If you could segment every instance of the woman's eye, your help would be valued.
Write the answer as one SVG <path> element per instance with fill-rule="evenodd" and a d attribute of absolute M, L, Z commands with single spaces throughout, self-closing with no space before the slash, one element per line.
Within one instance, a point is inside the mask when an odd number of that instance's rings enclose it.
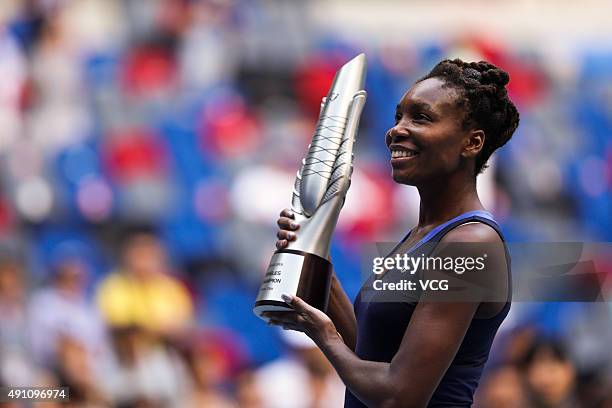
<path fill-rule="evenodd" d="M 425 114 L 421 113 L 419 113 L 415 115 L 415 119 L 419 121 L 431 121 L 430 117 Z"/>
<path fill-rule="evenodd" d="M 401 113 L 396 113 L 395 116 L 395 123 L 398 124 L 402 117 Z"/>

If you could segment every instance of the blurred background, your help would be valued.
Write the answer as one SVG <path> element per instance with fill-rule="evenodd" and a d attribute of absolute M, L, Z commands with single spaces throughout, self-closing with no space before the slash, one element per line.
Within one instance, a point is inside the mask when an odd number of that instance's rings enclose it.
<path fill-rule="evenodd" d="M 337 407 L 343 403 L 344 387 L 309 339 L 268 327 L 250 311 L 264 270 L 274 249 L 276 217 L 282 208 L 289 207 L 293 178 L 312 134 L 320 103 L 337 68 L 360 51 L 368 54 L 367 103 L 361 120 L 352 186 L 335 235 L 332 253 L 335 269 L 351 299 L 361 286 L 360 249 L 363 244 L 400 239 L 416 220 L 418 199 L 414 189 L 393 184 L 383 137 L 393 120 L 395 106 L 407 88 L 443 58 L 486 59 L 511 73 L 510 93 L 521 114 L 521 124 L 510 143 L 499 151 L 478 184 L 485 201 L 502 225 L 508 241 L 612 241 L 612 6 L 604 0 L 432 1 L 100 0 L 1 0 L 0 5 L 0 386 L 70 386 L 73 407 Z M 477 397 L 477 407 L 612 407 L 612 308 L 609 303 L 516 303 L 499 333 Z M 611 266 L 611 256 L 598 260 Z"/>

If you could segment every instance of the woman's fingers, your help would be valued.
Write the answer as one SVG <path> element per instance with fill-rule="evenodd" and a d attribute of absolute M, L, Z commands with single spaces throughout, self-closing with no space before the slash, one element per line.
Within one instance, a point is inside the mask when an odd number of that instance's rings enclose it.
<path fill-rule="evenodd" d="M 305 331 L 304 325 L 305 321 L 303 317 L 292 311 L 290 312 L 268 312 L 264 313 L 264 317 L 269 317 L 268 323 L 271 325 L 276 325 L 281 327 L 285 330 Z"/>
<path fill-rule="evenodd" d="M 295 324 L 300 323 L 304 320 L 297 313 L 293 311 L 287 312 L 278 312 L 267 312 L 263 314 L 263 316 L 280 323 L 290 323 Z"/>
<path fill-rule="evenodd" d="M 275 311 L 271 312 L 264 312 L 263 315 L 264 317 L 268 317 L 275 320 L 283 322 L 296 322 L 298 317 L 296 313 L 297 312 L 291 311 L 284 312 L 278 311 Z"/>
<path fill-rule="evenodd" d="M 305 302 L 297 296 L 287 295 L 289 294 L 283 294 L 281 297 L 287 304 L 291 305 L 298 314 L 311 314 L 314 308 L 310 305 Z"/>
<path fill-rule="evenodd" d="M 282 249 L 286 247 L 288 243 L 296 239 L 296 233 L 289 231 L 290 228 L 294 230 L 298 228 L 293 228 L 293 225 L 289 226 L 281 225 L 281 219 L 278 223 L 281 228 L 277 233 L 278 240 L 276 244 L 277 249 Z M 293 221 L 290 222 L 293 223 Z"/>
<path fill-rule="evenodd" d="M 289 218 L 294 219 L 294 212 L 289 209 L 286 208 L 282 210 L 280 214 L 281 217 L 285 217 Z"/>
<path fill-rule="evenodd" d="M 283 240 L 292 241 L 296 239 L 296 234 L 290 231 L 283 230 L 279 230 L 277 233 L 277 237 L 279 240 Z"/>
<path fill-rule="evenodd" d="M 283 330 L 292 330 L 297 331 L 304 332 L 305 329 L 301 326 L 297 324 L 292 323 L 284 322 L 274 319 L 269 319 L 269 324 L 278 326 L 282 327 Z"/>
<path fill-rule="evenodd" d="M 331 336 L 339 336 L 338 332 L 329 317 L 321 311 L 310 305 L 299 297 L 294 295 L 282 294 L 282 300 L 292 307 L 294 311 L 278 312 L 265 312 L 264 315 L 268 319 L 270 325 L 277 325 L 286 330 L 293 330 L 300 331 L 305 333 L 318 344 Z"/>
<path fill-rule="evenodd" d="M 277 224 L 281 229 L 293 231 L 297 230 L 299 228 L 299 224 L 292 219 L 287 217 L 281 217 L 277 220 Z"/>
<path fill-rule="evenodd" d="M 277 224 L 280 229 L 277 233 L 278 240 L 276 243 L 276 249 L 282 249 L 288 246 L 288 243 L 296 239 L 296 234 L 291 231 L 299 230 L 299 224 L 295 220 L 295 216 L 293 212 L 289 209 L 283 209 L 280 214 L 280 218 L 277 220 Z"/>
<path fill-rule="evenodd" d="M 296 234 L 291 231 L 299 230 L 299 224 L 294 221 L 295 217 L 294 213 L 289 209 L 283 209 L 280 214 L 280 218 L 277 220 L 277 224 L 280 229 L 277 233 L 278 240 L 276 243 L 276 249 L 282 249 L 288 246 L 288 243 L 296 239 Z"/>
<path fill-rule="evenodd" d="M 282 325 L 283 330 L 292 330 L 302 332 L 304 332 L 304 328 L 303 328 L 299 326 L 287 324 L 286 325 Z"/>

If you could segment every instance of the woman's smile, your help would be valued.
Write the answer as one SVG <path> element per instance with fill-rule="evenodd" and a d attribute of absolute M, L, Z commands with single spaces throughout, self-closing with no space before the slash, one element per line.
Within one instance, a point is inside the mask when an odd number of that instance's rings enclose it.
<path fill-rule="evenodd" d="M 413 151 L 407 151 L 395 150 L 397 151 L 392 151 L 391 156 L 391 162 L 402 162 L 407 160 L 410 159 L 416 158 L 419 154 Z"/>
<path fill-rule="evenodd" d="M 391 153 L 391 157 L 390 161 L 393 166 L 405 164 L 419 157 L 419 150 L 415 147 L 411 146 L 407 146 L 396 144 L 394 144 L 389 147 Z"/>

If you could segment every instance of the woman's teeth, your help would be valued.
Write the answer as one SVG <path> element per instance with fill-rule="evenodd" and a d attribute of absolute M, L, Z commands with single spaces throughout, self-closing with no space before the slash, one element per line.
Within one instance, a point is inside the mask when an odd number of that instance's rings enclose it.
<path fill-rule="evenodd" d="M 416 152 L 412 151 L 399 150 L 395 150 L 391 152 L 391 157 L 393 158 L 397 158 L 412 157 L 416 155 Z"/>

